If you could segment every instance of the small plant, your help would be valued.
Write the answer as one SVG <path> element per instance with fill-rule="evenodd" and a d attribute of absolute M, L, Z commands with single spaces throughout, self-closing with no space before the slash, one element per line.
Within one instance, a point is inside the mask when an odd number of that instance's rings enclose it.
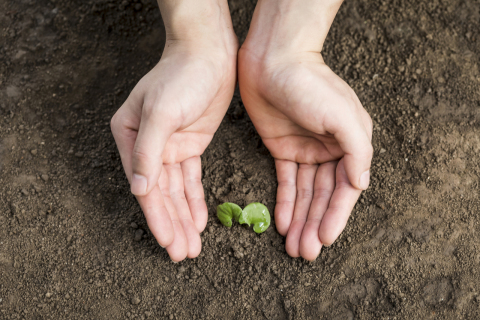
<path fill-rule="evenodd" d="M 249 227 L 253 223 L 253 230 L 257 233 L 261 233 L 265 231 L 270 225 L 271 218 L 267 207 L 262 204 L 257 202 L 249 204 L 243 210 L 236 204 L 227 202 L 217 207 L 217 215 L 219 219 L 222 224 L 228 227 L 232 227 L 232 219 L 234 219 L 241 224 L 248 224 Z"/>

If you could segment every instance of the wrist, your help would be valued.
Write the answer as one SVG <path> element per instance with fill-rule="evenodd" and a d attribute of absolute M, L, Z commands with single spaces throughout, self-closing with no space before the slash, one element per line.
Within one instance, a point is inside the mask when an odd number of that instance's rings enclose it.
<path fill-rule="evenodd" d="M 234 33 L 227 1 L 225 0 L 158 0 L 159 5 L 166 32 L 166 46 L 173 43 L 179 43 L 187 47 L 192 47 L 192 49 L 198 49 L 204 47 L 210 49 L 223 48 L 229 51 L 236 51 L 238 46 L 236 37 Z"/>
<path fill-rule="evenodd" d="M 242 50 L 252 52 L 260 58 L 264 59 L 271 55 L 276 55 L 280 53 L 288 54 L 306 52 L 321 52 L 324 41 L 337 12 L 344 0 L 259 0 L 256 7 L 252 20 L 251 26 L 245 42 L 242 46 Z"/>

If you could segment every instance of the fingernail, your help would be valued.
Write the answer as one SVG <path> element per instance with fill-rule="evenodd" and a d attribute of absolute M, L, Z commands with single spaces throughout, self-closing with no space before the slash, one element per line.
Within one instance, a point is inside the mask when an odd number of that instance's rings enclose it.
<path fill-rule="evenodd" d="M 131 183 L 131 192 L 135 195 L 145 195 L 147 188 L 147 181 L 146 177 L 137 174 L 133 174 L 132 180 Z"/>
<path fill-rule="evenodd" d="M 370 180 L 370 171 L 368 170 L 361 175 L 360 180 L 360 188 L 364 190 L 366 190 L 368 188 Z"/>

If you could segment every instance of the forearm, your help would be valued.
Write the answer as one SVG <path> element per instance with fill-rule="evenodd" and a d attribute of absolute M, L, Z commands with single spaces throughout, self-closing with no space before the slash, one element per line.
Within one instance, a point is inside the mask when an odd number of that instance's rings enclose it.
<path fill-rule="evenodd" d="M 210 46 L 213 44 L 225 45 L 225 42 L 231 42 L 230 37 L 223 34 L 233 31 L 227 0 L 157 0 L 165 26 L 167 42 L 172 41 L 179 41 L 194 42 L 200 45 L 203 43 Z"/>
<path fill-rule="evenodd" d="M 259 0 L 256 7 L 248 36 L 246 41 L 249 45 L 265 47 L 277 52 L 281 50 L 288 50 L 318 52 L 322 50 L 323 44 L 328 32 L 337 12 L 342 4 L 343 0 Z M 249 43 L 250 39 L 256 43 Z"/>

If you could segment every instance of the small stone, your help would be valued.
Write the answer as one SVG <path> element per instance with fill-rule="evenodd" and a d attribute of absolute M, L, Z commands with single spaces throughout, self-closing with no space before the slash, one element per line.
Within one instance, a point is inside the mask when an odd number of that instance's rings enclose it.
<path fill-rule="evenodd" d="M 50 298 L 53 294 L 49 292 L 48 291 L 45 295 L 46 298 Z"/>
<path fill-rule="evenodd" d="M 35 156 L 36 154 L 37 156 L 37 149 L 33 149 L 32 151 L 31 149 L 31 154 Z"/>
<path fill-rule="evenodd" d="M 170 314 L 169 317 L 170 320 L 173 320 L 174 318 L 173 314 Z"/>
<path fill-rule="evenodd" d="M 291 303 L 290 300 L 285 300 L 284 302 L 285 308 L 289 308 Z"/>
<path fill-rule="evenodd" d="M 239 251 L 235 251 L 234 254 L 235 258 L 239 260 L 243 258 L 244 256 L 243 252 Z"/>
<path fill-rule="evenodd" d="M 137 297 L 136 296 L 131 299 L 131 303 L 134 305 L 136 305 L 140 304 L 141 300 Z"/>
<path fill-rule="evenodd" d="M 378 205 L 376 206 L 383 210 L 387 209 L 386 208 L 386 206 L 384 202 L 379 202 L 375 204 Z"/>
<path fill-rule="evenodd" d="M 186 271 L 186 270 L 184 266 L 180 266 L 178 270 L 179 273 L 182 273 Z"/>
<path fill-rule="evenodd" d="M 381 154 L 386 153 L 386 149 L 382 148 L 381 148 L 379 152 L 379 154 Z"/>
<path fill-rule="evenodd" d="M 42 174 L 41 176 L 42 180 L 44 180 L 46 183 L 49 179 L 49 176 L 46 174 Z"/>
<path fill-rule="evenodd" d="M 34 190 L 38 193 L 40 193 L 42 190 L 42 186 L 37 184 L 33 184 Z"/>
<path fill-rule="evenodd" d="M 138 225 L 134 222 L 133 221 L 130 225 L 131 228 L 136 229 L 138 228 Z"/>
<path fill-rule="evenodd" d="M 140 229 L 138 229 L 135 231 L 134 240 L 138 242 L 141 241 L 144 233 L 144 230 Z"/>
<path fill-rule="evenodd" d="M 83 152 L 79 151 L 80 152 L 76 152 L 75 155 L 75 156 L 79 158 L 83 157 Z"/>
<path fill-rule="evenodd" d="M 255 292 L 259 290 L 259 288 L 256 284 L 254 287 L 253 285 L 253 291 L 255 291 Z"/>
<path fill-rule="evenodd" d="M 21 192 L 26 196 L 30 195 L 29 194 L 29 193 L 26 189 L 22 189 Z"/>

